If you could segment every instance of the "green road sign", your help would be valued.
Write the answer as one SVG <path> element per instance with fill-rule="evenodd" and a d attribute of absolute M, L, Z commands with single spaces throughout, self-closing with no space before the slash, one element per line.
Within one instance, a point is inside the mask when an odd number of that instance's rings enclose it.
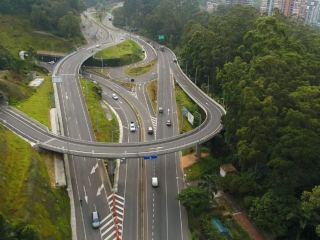
<path fill-rule="evenodd" d="M 164 40 L 164 35 L 159 35 L 159 40 Z"/>
<path fill-rule="evenodd" d="M 109 12 L 109 14 L 112 14 L 112 12 Z"/>

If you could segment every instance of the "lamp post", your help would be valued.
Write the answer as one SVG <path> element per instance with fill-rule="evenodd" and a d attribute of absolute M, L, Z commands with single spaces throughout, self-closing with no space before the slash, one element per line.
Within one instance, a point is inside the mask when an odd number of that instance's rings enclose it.
<path fill-rule="evenodd" d="M 199 114 L 200 118 L 199 128 L 199 132 L 200 132 L 201 120 L 201 114 L 199 112 L 195 111 L 195 113 Z"/>
<path fill-rule="evenodd" d="M 68 151 L 68 155 L 70 151 L 69 148 L 69 136 L 70 138 L 69 134 L 69 130 L 68 132 L 67 145 Z M 72 118 L 70 117 L 66 120 L 67 126 L 68 128 L 68 121 Z"/>
<path fill-rule="evenodd" d="M 137 134 L 137 156 L 138 154 L 138 149 L 139 135 L 139 125 L 137 125 L 137 131 L 138 129 Z"/>
<path fill-rule="evenodd" d="M 118 132 L 120 130 L 115 130 L 113 131 L 112 132 L 112 144 L 114 142 L 113 139 L 113 134 L 114 132 Z"/>
<path fill-rule="evenodd" d="M 197 79 L 197 75 L 198 67 L 196 67 L 195 80 L 195 84 L 196 86 Z"/>
<path fill-rule="evenodd" d="M 207 83 L 208 86 L 207 91 L 207 95 L 209 95 L 209 75 L 206 75 L 204 76 L 208 78 L 208 85 Z"/>

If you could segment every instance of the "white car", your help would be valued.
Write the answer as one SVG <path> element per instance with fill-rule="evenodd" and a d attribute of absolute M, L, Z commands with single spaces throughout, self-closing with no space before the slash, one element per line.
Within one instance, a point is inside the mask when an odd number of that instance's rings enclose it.
<path fill-rule="evenodd" d="M 158 178 L 157 177 L 153 177 L 152 180 L 152 187 L 158 187 Z"/>
<path fill-rule="evenodd" d="M 130 128 L 129 126 L 131 132 L 135 132 L 136 130 L 134 122 L 131 122 L 130 124 Z"/>
<path fill-rule="evenodd" d="M 121 36 L 120 40 L 124 40 L 123 36 L 122 38 Z"/>
<path fill-rule="evenodd" d="M 114 100 L 118 100 L 118 96 L 116 94 L 112 94 L 112 97 Z"/>
<path fill-rule="evenodd" d="M 55 62 L 54 61 L 50 61 L 50 62 L 47 63 L 49 64 L 54 64 Z"/>
<path fill-rule="evenodd" d="M 97 81 L 93 80 L 94 85 L 95 84 L 98 84 Z"/>
<path fill-rule="evenodd" d="M 96 48 L 100 48 L 101 46 L 102 45 L 98 44 L 97 43 Z"/>

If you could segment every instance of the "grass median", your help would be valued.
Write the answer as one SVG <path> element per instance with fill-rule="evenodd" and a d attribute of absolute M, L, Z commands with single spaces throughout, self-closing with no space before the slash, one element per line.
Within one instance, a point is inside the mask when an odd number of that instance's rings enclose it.
<path fill-rule="evenodd" d="M 153 109 L 156 114 L 157 110 L 157 99 L 158 85 L 158 81 L 156 80 L 154 81 L 152 81 L 148 83 L 147 88 L 148 93 Z"/>
<path fill-rule="evenodd" d="M 108 106 L 103 103 L 101 96 L 101 88 L 100 86 L 89 81 L 85 79 L 80 79 L 81 83 L 83 95 L 85 100 L 90 118 L 97 142 L 112 142 L 112 132 L 114 132 L 113 137 L 113 142 L 118 142 L 119 136 L 119 132 L 118 123 L 115 115 Z M 108 119 L 102 105 L 105 105 L 109 110 L 112 116 L 112 120 L 108 120 Z M 86 96 L 88 92 L 88 97 Z M 85 89 L 88 88 L 88 91 Z"/>
<path fill-rule="evenodd" d="M 123 66 L 138 62 L 144 59 L 144 55 L 142 52 L 142 48 L 136 43 L 130 39 L 127 39 L 121 43 L 111 47 L 102 50 L 97 53 L 95 57 L 97 59 L 101 59 L 99 58 L 106 59 L 120 59 L 120 65 Z"/>
<path fill-rule="evenodd" d="M 152 69 L 153 69 L 157 62 L 157 59 L 154 60 L 146 64 L 139 66 L 128 68 L 125 69 L 125 73 L 128 75 L 135 76 L 146 74 L 148 72 Z"/>

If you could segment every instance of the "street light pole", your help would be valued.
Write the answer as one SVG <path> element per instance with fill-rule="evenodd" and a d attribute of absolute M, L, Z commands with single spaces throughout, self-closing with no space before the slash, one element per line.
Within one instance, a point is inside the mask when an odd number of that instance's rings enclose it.
<path fill-rule="evenodd" d="M 115 130 L 113 131 L 112 132 L 112 144 L 114 142 L 113 139 L 113 134 L 114 132 L 118 132 L 120 130 Z"/>
<path fill-rule="evenodd" d="M 96 106 L 96 111 L 97 125 L 97 133 L 99 131 L 99 127 L 98 116 L 98 106 Z"/>
<path fill-rule="evenodd" d="M 195 111 L 195 112 L 199 114 L 200 118 L 199 129 L 199 133 L 200 131 L 201 119 L 201 114 L 199 112 Z"/>
<path fill-rule="evenodd" d="M 198 67 L 196 68 L 195 79 L 195 84 L 196 86 L 197 78 L 197 73 Z"/>
<path fill-rule="evenodd" d="M 206 75 L 204 76 L 208 78 L 208 85 L 207 83 L 208 86 L 207 91 L 207 95 L 209 95 L 209 75 Z"/>

